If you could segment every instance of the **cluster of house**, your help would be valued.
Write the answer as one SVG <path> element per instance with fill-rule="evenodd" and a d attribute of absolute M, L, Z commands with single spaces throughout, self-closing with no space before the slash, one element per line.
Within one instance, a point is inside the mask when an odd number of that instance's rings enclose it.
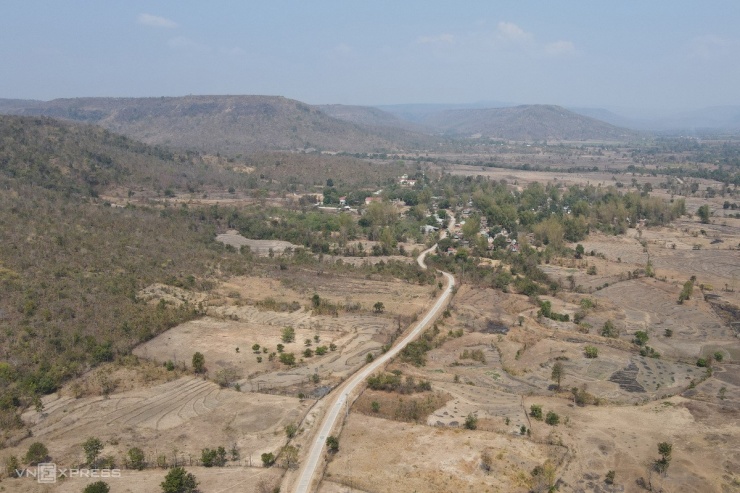
<path fill-rule="evenodd" d="M 409 179 L 407 174 L 405 174 L 400 177 L 399 177 L 398 181 L 399 185 L 406 187 L 414 187 L 416 184 L 417 180 L 413 179 Z"/>

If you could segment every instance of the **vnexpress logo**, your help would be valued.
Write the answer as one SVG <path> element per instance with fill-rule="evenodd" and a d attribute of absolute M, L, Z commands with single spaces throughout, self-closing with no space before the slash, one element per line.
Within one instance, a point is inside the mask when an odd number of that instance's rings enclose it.
<path fill-rule="evenodd" d="M 56 483 L 58 478 L 121 478 L 121 469 L 97 469 L 75 468 L 60 468 L 54 463 L 39 463 L 35 469 L 23 469 L 14 471 L 18 478 L 26 477 L 27 478 L 35 478 L 39 484 L 51 484 Z"/>

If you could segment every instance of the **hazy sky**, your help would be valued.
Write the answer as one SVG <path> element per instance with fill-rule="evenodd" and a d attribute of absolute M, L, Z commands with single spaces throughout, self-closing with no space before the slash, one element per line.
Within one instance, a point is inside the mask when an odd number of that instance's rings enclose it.
<path fill-rule="evenodd" d="M 84 96 L 173 96 L 189 94 L 258 94 L 281 95 L 311 103 L 376 104 L 413 103 L 455 103 L 487 101 L 635 108 L 696 108 L 713 105 L 740 104 L 740 0 L 624 0 L 390 1 L 314 0 L 292 1 L 145 1 L 3 0 L 0 10 L 0 98 L 47 99 Z"/>

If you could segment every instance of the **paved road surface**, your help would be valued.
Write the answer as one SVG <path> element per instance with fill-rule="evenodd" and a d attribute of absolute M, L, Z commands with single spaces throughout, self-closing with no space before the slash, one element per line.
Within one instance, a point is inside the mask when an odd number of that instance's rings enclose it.
<path fill-rule="evenodd" d="M 365 366 L 352 376 L 341 386 L 337 388 L 338 393 L 334 397 L 334 402 L 330 404 L 316 437 L 312 444 L 297 481 L 295 489 L 295 493 L 310 493 L 313 479 L 321 461 L 326 440 L 330 434 L 340 414 L 347 411 L 347 399 L 370 375 L 394 357 L 409 343 L 419 336 L 434 321 L 445 306 L 450 297 L 455 281 L 451 274 L 442 271 L 448 282 L 446 288 L 423 318 L 409 334 L 387 352 L 378 357 L 371 363 Z M 422 268 L 426 268 L 424 261 L 425 256 L 436 248 L 435 244 L 433 247 L 425 251 L 418 257 L 417 261 Z"/>

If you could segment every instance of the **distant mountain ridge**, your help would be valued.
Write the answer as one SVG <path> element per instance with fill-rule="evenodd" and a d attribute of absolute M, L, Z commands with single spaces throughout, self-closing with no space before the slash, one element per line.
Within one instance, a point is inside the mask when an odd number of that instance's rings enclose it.
<path fill-rule="evenodd" d="M 645 131 L 674 134 L 681 133 L 692 133 L 696 131 L 715 132 L 721 132 L 725 131 L 735 133 L 740 131 L 740 106 L 727 105 L 710 107 L 693 110 L 649 116 L 650 111 L 644 111 L 637 115 L 633 115 L 627 110 L 622 111 L 599 108 L 568 108 L 573 112 L 601 120 L 614 125 Z"/>
<path fill-rule="evenodd" d="M 629 129 L 615 126 L 596 119 L 584 116 L 554 105 L 523 105 L 511 107 L 501 108 L 447 110 L 429 115 L 422 122 L 450 136 L 485 137 L 521 141 L 544 140 L 581 141 L 590 140 L 601 140 L 618 141 L 639 138 L 639 133 Z"/>
<path fill-rule="evenodd" d="M 95 124 L 149 144 L 204 151 L 236 154 L 267 150 L 297 150 L 313 148 L 324 150 L 362 152 L 408 150 L 433 147 L 439 139 L 400 128 L 362 125 L 333 118 L 314 106 L 279 96 L 188 96 L 152 98 L 90 98 L 58 99 L 47 102 L 35 101 L 0 100 L 0 112 L 19 115 L 45 116 Z"/>
<path fill-rule="evenodd" d="M 328 105 L 318 105 L 315 107 L 330 116 L 337 119 L 361 125 L 373 127 L 384 127 L 401 129 L 413 132 L 426 133 L 431 133 L 432 129 L 405 119 L 400 118 L 393 114 L 375 107 L 367 106 L 344 105 L 338 104 L 332 104 Z"/>
<path fill-rule="evenodd" d="M 551 105 L 526 105 L 491 108 L 482 103 L 466 105 L 395 105 L 387 107 L 391 112 L 374 107 L 343 105 L 311 105 L 279 96 L 242 95 L 238 96 L 200 96 L 141 98 L 88 98 L 58 99 L 50 101 L 0 100 L 0 113 L 31 116 L 46 116 L 97 125 L 148 144 L 232 155 L 272 150 L 315 150 L 358 152 L 393 152 L 442 149 L 454 139 L 479 137 L 519 141 L 549 140 L 562 141 L 620 141 L 638 138 L 639 133 Z"/>

